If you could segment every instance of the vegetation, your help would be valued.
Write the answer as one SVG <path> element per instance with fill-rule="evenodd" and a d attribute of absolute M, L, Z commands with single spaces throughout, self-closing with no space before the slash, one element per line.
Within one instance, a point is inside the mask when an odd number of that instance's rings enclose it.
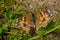
<path fill-rule="evenodd" d="M 25 4 L 24 1 L 19 0 L 21 1 L 14 0 L 16 1 L 12 0 L 7 1 L 9 0 L 0 0 L 0 40 L 52 40 L 50 39 L 56 40 L 60 40 L 59 37 L 60 39 L 59 33 L 60 35 L 60 18 L 59 14 L 60 16 L 59 12 L 60 14 L 59 10 L 60 11 L 58 7 L 58 6 L 54 9 L 55 8 L 51 7 L 52 10 L 57 11 L 59 15 L 56 15 L 56 18 L 51 20 L 45 28 L 40 28 L 38 29 L 38 33 L 36 35 L 32 36 L 31 34 L 34 34 L 32 33 L 26 34 L 26 31 L 23 29 L 18 27 L 19 25 L 19 23 L 23 16 L 29 15 L 27 16 L 29 16 L 33 13 L 34 14 L 41 11 L 46 11 L 44 10 L 50 9 L 50 7 L 48 8 L 49 7 L 45 4 L 46 5 L 42 4 L 45 5 L 43 7 L 41 6 L 34 7 L 33 5 L 33 8 L 29 8 L 29 4 Z M 48 37 L 51 37 L 49 36 L 50 34 L 54 37 L 49 39 Z M 18 19 L 18 21 L 16 24 L 16 20 Z M 56 36 L 57 36 L 58 34 L 58 38 L 54 36 Z M 55 23 L 54 20 L 57 20 Z M 35 19 L 33 18 L 32 18 L 33 20 Z M 46 6 L 47 6 L 47 7 L 46 8 Z M 23 11 L 23 9 L 24 9 L 24 10 Z M 55 17 L 55 16 L 54 15 L 54 17 Z M 22 23 L 21 22 L 21 24 L 22 24 Z M 32 31 L 32 30 L 31 29 L 31 31 Z M 54 34 L 54 35 L 53 36 L 53 34 Z M 55 34 L 56 34 L 57 35 L 55 35 Z"/>

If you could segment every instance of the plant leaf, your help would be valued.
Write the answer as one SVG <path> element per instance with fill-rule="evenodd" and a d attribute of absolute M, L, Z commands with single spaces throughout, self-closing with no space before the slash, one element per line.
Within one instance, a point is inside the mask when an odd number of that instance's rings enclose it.
<path fill-rule="evenodd" d="M 38 35 L 40 36 L 44 35 L 44 34 L 46 31 L 46 29 L 44 28 L 40 28 L 38 31 Z"/>
<path fill-rule="evenodd" d="M 50 29 L 54 28 L 54 24 L 55 24 L 53 21 L 53 20 L 49 23 L 48 24 L 46 28 L 47 31 L 52 30 Z"/>
<path fill-rule="evenodd" d="M 6 18 L 10 20 L 12 18 L 12 14 L 9 12 L 6 13 Z"/>
<path fill-rule="evenodd" d="M 0 34 L 2 34 L 2 27 L 0 27 Z"/>
<path fill-rule="evenodd" d="M 13 34 L 17 34 L 18 30 L 14 29 L 12 29 L 9 31 Z"/>
<path fill-rule="evenodd" d="M 8 27 L 5 23 L 4 25 L 3 23 L 2 28 L 4 31 L 8 31 Z"/>

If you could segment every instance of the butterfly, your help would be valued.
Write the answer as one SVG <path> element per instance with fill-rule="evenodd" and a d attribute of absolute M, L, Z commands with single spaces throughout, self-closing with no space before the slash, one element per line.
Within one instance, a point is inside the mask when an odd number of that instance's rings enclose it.
<path fill-rule="evenodd" d="M 47 12 L 38 12 L 38 13 L 34 14 L 36 16 L 34 17 L 31 15 L 32 17 L 29 18 L 27 17 L 24 18 L 24 26 L 26 26 L 29 25 L 28 23 L 29 23 L 29 21 L 33 17 L 34 18 L 36 19 L 32 21 L 30 21 L 31 23 L 30 23 L 31 24 L 33 25 L 32 27 L 34 28 L 34 27 L 36 28 L 37 32 L 39 28 L 45 28 L 50 20 L 50 17 L 49 14 Z M 34 24 L 32 24 L 33 23 L 33 21 L 35 21 Z M 34 25 L 35 24 L 35 26 Z M 30 25 L 31 26 L 31 25 Z M 28 28 L 28 27 L 27 28 Z"/>
<path fill-rule="evenodd" d="M 23 21 L 23 23 L 21 23 L 23 26 L 22 26 L 24 30 L 25 30 L 28 34 L 29 30 L 31 30 L 30 28 L 31 28 L 31 24 L 33 28 L 35 27 L 35 29 L 38 31 L 39 28 L 46 28 L 47 25 L 47 26 L 51 19 L 49 12 L 50 13 L 49 11 L 41 11 L 41 12 L 38 12 L 34 14 L 29 16 L 23 16 L 23 20 L 22 21 Z M 34 19 L 32 19 L 33 17 Z M 32 19 L 32 20 L 31 19 Z M 33 23 L 34 22 L 34 23 Z"/>

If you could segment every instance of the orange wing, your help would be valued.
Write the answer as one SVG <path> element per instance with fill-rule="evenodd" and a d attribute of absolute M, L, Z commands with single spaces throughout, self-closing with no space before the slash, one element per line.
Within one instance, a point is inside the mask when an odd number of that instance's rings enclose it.
<path fill-rule="evenodd" d="M 39 18 L 42 22 L 44 18 L 42 14 L 42 13 L 39 13 Z"/>
<path fill-rule="evenodd" d="M 29 22 L 29 17 L 25 16 L 24 19 L 24 26 L 27 26 Z"/>
<path fill-rule="evenodd" d="M 38 13 L 37 14 L 37 15 L 40 21 L 43 21 L 44 18 L 41 12 L 40 12 Z"/>

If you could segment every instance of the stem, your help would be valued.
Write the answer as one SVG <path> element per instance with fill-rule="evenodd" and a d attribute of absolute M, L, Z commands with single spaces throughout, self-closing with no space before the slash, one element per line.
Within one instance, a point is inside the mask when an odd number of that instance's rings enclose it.
<path fill-rule="evenodd" d="M 60 26 L 59 24 L 58 26 L 57 26 L 51 30 L 49 31 L 44 34 L 45 35 L 59 28 Z"/>

